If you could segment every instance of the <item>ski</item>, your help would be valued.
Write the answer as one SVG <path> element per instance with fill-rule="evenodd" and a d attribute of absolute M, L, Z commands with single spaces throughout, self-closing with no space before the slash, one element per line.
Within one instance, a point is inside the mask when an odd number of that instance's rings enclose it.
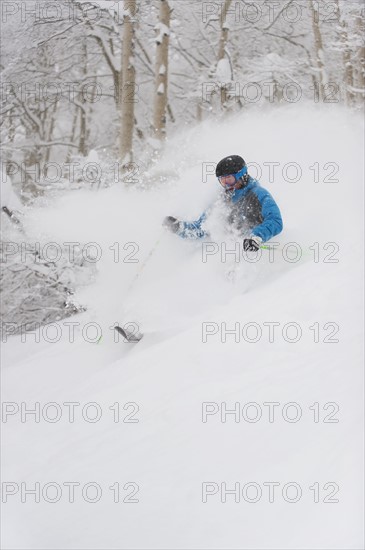
<path fill-rule="evenodd" d="M 4 206 L 3 205 L 2 210 L 9 218 L 12 223 L 23 233 L 24 233 L 24 230 L 21 222 L 16 216 L 13 211 L 8 208 L 7 206 Z"/>
<path fill-rule="evenodd" d="M 125 341 L 129 343 L 138 343 L 143 337 L 143 333 L 139 332 L 140 331 L 134 332 L 132 332 L 128 331 L 117 325 L 114 328 L 119 334 L 123 336 L 124 340 Z"/>

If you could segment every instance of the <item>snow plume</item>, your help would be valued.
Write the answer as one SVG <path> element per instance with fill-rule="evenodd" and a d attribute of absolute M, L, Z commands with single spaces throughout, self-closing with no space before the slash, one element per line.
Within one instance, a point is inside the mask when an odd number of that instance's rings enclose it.
<path fill-rule="evenodd" d="M 7 421 L 3 423 L 3 481 L 12 482 L 5 487 L 3 545 L 7 548 L 220 548 L 273 549 L 362 548 L 362 487 L 363 369 L 360 343 L 363 332 L 362 311 L 362 182 L 363 124 L 360 117 L 334 105 L 327 108 L 293 105 L 275 110 L 253 110 L 224 121 L 207 122 L 179 133 L 167 143 L 161 163 L 150 171 L 148 188 L 117 185 L 107 188 L 74 191 L 28 210 L 23 219 L 25 230 L 35 238 L 45 234 L 54 242 L 98 243 L 103 255 L 96 264 L 96 280 L 76 293 L 88 311 L 73 317 L 75 324 L 73 343 L 64 324 L 57 342 L 33 334 L 23 344 L 19 336 L 11 336 L 4 347 L 3 396 Z M 281 208 L 285 230 L 277 238 L 280 261 L 240 262 L 231 254 L 222 262 L 222 245 L 234 248 L 220 228 L 219 213 L 208 222 L 219 250 L 203 259 L 201 243 L 184 241 L 160 228 L 165 214 L 194 221 L 221 190 L 214 176 L 215 165 L 223 156 L 241 153 L 250 170 L 273 195 Z M 116 322 L 138 322 L 146 335 L 136 346 L 114 341 L 111 326 Z M 296 262 L 283 261 L 280 251 L 289 243 L 296 243 L 304 253 Z M 169 182 L 152 184 L 162 172 L 173 174 Z M 102 327 L 101 341 L 84 327 Z M 24 489 L 39 490 L 39 502 Z M 73 503 L 69 499 L 70 483 L 75 483 Z M 74 420 L 69 422 L 70 404 L 74 403 Z M 36 412 L 26 416 L 22 403 Z"/>

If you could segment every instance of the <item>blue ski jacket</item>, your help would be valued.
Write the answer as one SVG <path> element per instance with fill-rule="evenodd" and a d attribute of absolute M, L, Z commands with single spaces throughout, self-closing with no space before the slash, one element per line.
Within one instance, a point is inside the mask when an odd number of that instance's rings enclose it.
<path fill-rule="evenodd" d="M 223 200 L 227 205 L 227 223 L 232 226 L 244 237 L 251 235 L 258 236 L 265 242 L 277 235 L 283 230 L 283 224 L 281 214 L 279 208 L 271 195 L 267 190 L 260 186 L 259 182 L 249 175 L 247 183 L 243 188 L 229 192 L 224 193 Z M 198 220 L 191 222 L 180 221 L 180 229 L 177 234 L 182 238 L 197 239 L 208 237 L 209 234 L 202 226 L 210 214 L 210 208 L 202 214 Z"/>

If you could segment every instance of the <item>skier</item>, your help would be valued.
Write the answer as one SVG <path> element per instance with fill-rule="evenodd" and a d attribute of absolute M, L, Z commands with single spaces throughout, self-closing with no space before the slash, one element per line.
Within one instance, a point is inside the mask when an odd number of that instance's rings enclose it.
<path fill-rule="evenodd" d="M 275 201 L 268 191 L 259 185 L 261 184 L 248 174 L 247 166 L 243 158 L 237 155 L 233 155 L 221 159 L 216 168 L 216 176 L 224 190 L 221 198 L 228 207 L 227 223 L 243 237 L 243 247 L 245 251 L 258 251 L 262 244 L 281 232 L 283 227 L 281 213 Z M 195 222 L 187 222 L 179 220 L 172 216 L 167 216 L 163 222 L 164 227 L 183 238 L 196 239 L 210 236 L 203 226 L 210 213 L 209 208 Z"/>

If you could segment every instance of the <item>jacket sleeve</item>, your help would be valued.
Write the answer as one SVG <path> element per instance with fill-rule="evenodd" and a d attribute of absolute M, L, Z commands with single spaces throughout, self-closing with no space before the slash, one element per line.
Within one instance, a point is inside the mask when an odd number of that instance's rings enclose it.
<path fill-rule="evenodd" d="M 205 231 L 201 226 L 207 217 L 207 211 L 205 211 L 200 217 L 197 221 L 191 222 L 183 222 L 185 221 L 180 222 L 180 230 L 176 233 L 181 237 L 187 239 L 200 239 L 209 236 L 208 232 Z"/>
<path fill-rule="evenodd" d="M 261 212 L 263 219 L 261 224 L 253 228 L 251 232 L 253 235 L 261 237 L 264 242 L 279 234 L 282 231 L 283 227 L 282 217 L 279 209 L 275 201 L 268 191 L 261 188 L 256 192 L 261 205 Z"/>

